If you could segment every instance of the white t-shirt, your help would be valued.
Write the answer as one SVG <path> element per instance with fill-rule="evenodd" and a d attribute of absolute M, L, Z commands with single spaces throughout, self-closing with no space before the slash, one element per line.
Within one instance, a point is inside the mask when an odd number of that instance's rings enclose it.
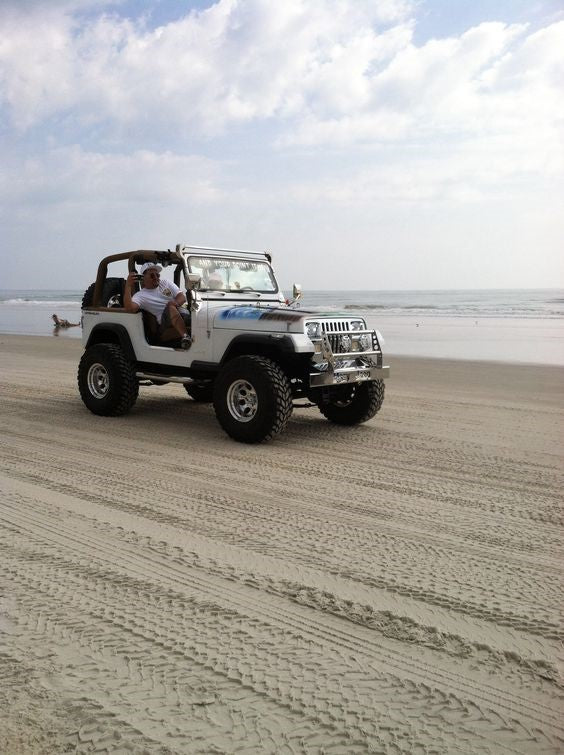
<path fill-rule="evenodd" d="M 158 287 L 153 289 L 143 288 L 132 296 L 132 301 L 140 307 L 152 313 L 160 324 L 164 308 L 169 301 L 174 300 L 181 290 L 171 281 L 164 279 L 159 282 Z"/>

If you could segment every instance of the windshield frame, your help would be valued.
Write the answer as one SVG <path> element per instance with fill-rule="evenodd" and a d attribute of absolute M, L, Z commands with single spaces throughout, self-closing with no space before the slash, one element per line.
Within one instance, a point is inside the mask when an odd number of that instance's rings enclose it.
<path fill-rule="evenodd" d="M 216 294 L 223 296 L 230 294 L 237 296 L 252 295 L 260 294 L 270 296 L 278 295 L 280 291 L 278 283 L 272 267 L 268 259 L 264 256 L 251 257 L 244 254 L 240 256 L 227 253 L 223 255 L 220 253 L 206 254 L 205 250 L 199 251 L 191 251 L 185 254 L 187 268 L 190 273 L 200 273 L 202 269 L 201 264 L 195 271 L 193 262 L 204 259 L 221 263 L 219 267 L 235 266 L 238 264 L 259 265 L 266 268 L 272 287 L 267 289 L 230 287 L 222 288 L 207 287 L 202 279 L 200 286 L 199 291 L 208 295 L 212 295 Z"/>

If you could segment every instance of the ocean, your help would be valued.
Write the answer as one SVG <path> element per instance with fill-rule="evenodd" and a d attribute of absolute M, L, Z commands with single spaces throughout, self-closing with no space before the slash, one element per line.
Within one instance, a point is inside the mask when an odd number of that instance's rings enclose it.
<path fill-rule="evenodd" d="M 345 312 L 364 316 L 370 326 L 379 329 L 385 338 L 385 353 L 390 354 L 442 358 L 564 365 L 564 289 L 525 290 L 357 291 L 306 291 L 300 303 L 301 309 Z M 0 290 L 0 333 L 81 338 L 81 327 L 55 331 L 51 318 L 53 313 L 72 322 L 80 323 L 82 291 L 62 290 Z"/>

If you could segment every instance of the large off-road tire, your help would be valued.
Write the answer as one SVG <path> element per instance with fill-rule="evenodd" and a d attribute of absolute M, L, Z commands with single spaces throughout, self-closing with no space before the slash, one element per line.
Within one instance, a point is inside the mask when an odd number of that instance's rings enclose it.
<path fill-rule="evenodd" d="M 322 403 L 319 406 L 321 412 L 328 420 L 341 425 L 355 425 L 365 422 L 375 416 L 381 407 L 384 399 L 384 380 L 365 382 L 340 387 L 330 402 Z"/>
<path fill-rule="evenodd" d="M 283 431 L 292 413 L 292 398 L 289 380 L 278 364 L 271 360 L 260 356 L 250 355 L 235 358 L 226 364 L 215 380 L 213 402 L 218 421 L 227 434 L 237 441 L 248 443 L 258 443 L 272 438 Z"/>
<path fill-rule="evenodd" d="M 78 371 L 78 385 L 81 398 L 88 409 L 95 414 L 105 416 L 117 416 L 125 414 L 131 409 L 137 399 L 139 387 L 134 368 L 132 364 L 125 356 L 121 348 L 114 344 L 97 344 L 87 349 L 80 360 Z"/>
<path fill-rule="evenodd" d="M 188 394 L 194 401 L 202 403 L 210 403 L 213 401 L 214 385 L 213 381 L 206 381 L 208 382 L 184 384 L 184 388 Z"/>
<path fill-rule="evenodd" d="M 110 277 L 105 280 L 102 291 L 101 306 L 119 307 L 123 307 L 123 299 L 124 279 L 120 278 Z M 95 286 L 93 282 L 86 290 L 83 296 L 82 303 L 82 309 L 92 306 Z"/>

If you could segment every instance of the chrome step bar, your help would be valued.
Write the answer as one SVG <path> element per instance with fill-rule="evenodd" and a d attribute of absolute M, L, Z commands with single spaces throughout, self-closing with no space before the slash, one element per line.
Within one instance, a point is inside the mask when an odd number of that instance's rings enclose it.
<path fill-rule="evenodd" d="M 166 382 L 171 382 L 178 383 L 187 384 L 195 382 L 193 378 L 187 377 L 175 376 L 171 376 L 159 374 L 155 374 L 142 372 L 136 372 L 135 374 L 137 378 L 155 381 Z"/>

